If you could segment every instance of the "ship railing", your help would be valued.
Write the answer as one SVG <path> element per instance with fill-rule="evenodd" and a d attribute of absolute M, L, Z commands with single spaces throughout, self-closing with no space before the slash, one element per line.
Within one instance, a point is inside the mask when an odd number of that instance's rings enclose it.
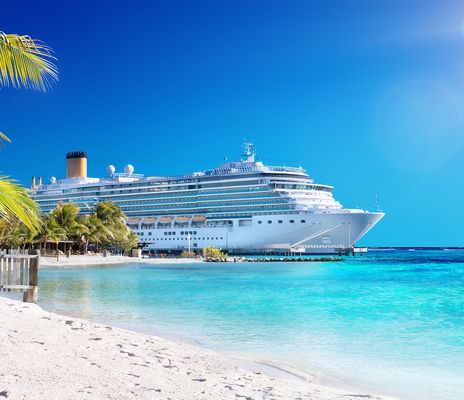
<path fill-rule="evenodd" d="M 277 166 L 266 166 L 270 171 L 277 172 L 291 172 L 304 173 L 305 171 L 303 168 L 299 167 L 295 167 Z"/>

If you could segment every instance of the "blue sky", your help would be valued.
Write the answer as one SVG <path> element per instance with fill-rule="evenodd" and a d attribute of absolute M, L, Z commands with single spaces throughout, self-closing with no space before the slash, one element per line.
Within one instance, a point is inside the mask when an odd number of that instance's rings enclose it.
<path fill-rule="evenodd" d="M 244 137 L 254 141 L 259 158 L 269 164 L 303 165 L 317 182 L 335 185 L 335 196 L 347 207 L 375 208 L 377 193 L 387 217 L 359 244 L 372 245 L 464 245 L 464 4 L 456 1 L 259 1 L 162 2 L 148 1 L 114 2 L 69 0 L 65 2 L 10 2 L 2 6 L 2 31 L 39 37 L 56 50 L 61 81 L 47 94 L 8 88 L 0 89 L 0 128 L 14 140 L 0 151 L 0 171 L 28 185 L 31 176 L 63 176 L 66 151 L 84 150 L 88 153 L 90 175 L 101 176 L 110 162 L 121 170 L 127 162 L 133 163 L 137 172 L 155 175 L 176 174 L 211 167 L 221 162 L 224 157 L 239 158 Z"/>

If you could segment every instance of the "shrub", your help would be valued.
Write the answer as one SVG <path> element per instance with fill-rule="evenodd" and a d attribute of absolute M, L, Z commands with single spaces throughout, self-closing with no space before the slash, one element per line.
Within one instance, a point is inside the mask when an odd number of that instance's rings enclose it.
<path fill-rule="evenodd" d="M 192 251 L 184 250 L 180 255 L 181 258 L 195 258 L 196 256 L 196 254 Z"/>
<path fill-rule="evenodd" d="M 203 257 L 206 258 L 226 258 L 227 256 L 222 250 L 217 248 L 211 247 L 207 247 L 203 249 Z"/>

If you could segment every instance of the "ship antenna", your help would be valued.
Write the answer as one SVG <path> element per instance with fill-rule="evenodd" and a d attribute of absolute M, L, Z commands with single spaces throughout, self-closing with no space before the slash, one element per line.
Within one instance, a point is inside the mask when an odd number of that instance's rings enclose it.
<path fill-rule="evenodd" d="M 245 157 L 245 160 L 243 161 L 250 162 L 254 162 L 255 160 L 255 151 L 253 145 L 253 143 L 248 141 L 245 141 L 243 145 L 244 151 L 243 157 Z"/>
<path fill-rule="evenodd" d="M 376 210 L 377 212 L 381 212 L 381 210 L 380 197 L 378 193 L 376 195 Z"/>

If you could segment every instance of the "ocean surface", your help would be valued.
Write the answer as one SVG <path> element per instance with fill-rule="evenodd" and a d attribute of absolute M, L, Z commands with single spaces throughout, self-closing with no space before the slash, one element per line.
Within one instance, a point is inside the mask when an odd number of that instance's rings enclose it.
<path fill-rule="evenodd" d="M 147 265 L 133 264 L 59 270 L 45 269 L 41 271 L 40 305 L 48 310 L 151 333 L 184 338 L 206 347 L 247 358 L 269 361 L 307 371 L 317 371 L 378 393 L 393 395 L 403 399 L 432 399 L 437 400 L 464 399 L 464 251 L 371 251 L 368 255 L 345 258 L 343 262 L 315 263 L 244 263 L 173 265 Z"/>

